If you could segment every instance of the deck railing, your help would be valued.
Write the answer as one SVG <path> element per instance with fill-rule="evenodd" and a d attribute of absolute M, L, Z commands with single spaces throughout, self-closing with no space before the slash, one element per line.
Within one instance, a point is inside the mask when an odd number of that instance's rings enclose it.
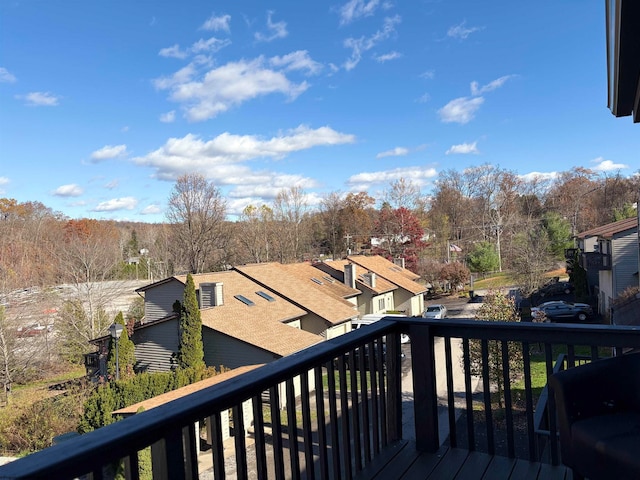
<path fill-rule="evenodd" d="M 0 467 L 0 478 L 74 478 L 88 475 L 96 479 L 112 477 L 114 470 L 121 469 L 127 478 L 144 478 L 145 455 L 151 459 L 153 478 L 198 478 L 202 473 L 202 455 L 208 455 L 207 467 L 214 478 L 353 478 L 394 441 L 414 435 L 418 450 L 434 451 L 444 442 L 458 448 L 559 463 L 554 401 L 550 395 L 545 406 L 549 435 L 542 446 L 536 428 L 536 402 L 559 353 L 564 354 L 563 368 L 574 367 L 585 348 L 591 360 L 640 345 L 640 330 L 632 327 L 486 322 L 467 320 L 431 320 L 393 317 L 352 333 L 325 342 L 193 394 L 149 410 Z M 504 348 L 497 363 L 504 382 L 501 408 L 496 405 L 496 394 L 489 380 L 496 373 L 490 358 L 494 341 Z M 209 430 L 210 451 L 199 454 L 200 431 L 197 426 L 204 418 Z M 233 428 L 232 444 L 224 440 L 222 415 L 230 410 Z M 516 347 L 520 353 L 521 373 L 515 376 L 509 349 Z M 474 342 L 479 345 L 480 377 L 469 374 L 474 359 Z M 403 419 L 403 402 L 413 403 L 413 419 L 407 429 L 407 407 Z M 409 333 L 411 344 L 400 345 L 400 333 Z M 541 367 L 542 385 L 532 383 Z M 251 400 L 251 414 L 242 406 Z M 409 363 L 413 382 L 407 383 Z"/>

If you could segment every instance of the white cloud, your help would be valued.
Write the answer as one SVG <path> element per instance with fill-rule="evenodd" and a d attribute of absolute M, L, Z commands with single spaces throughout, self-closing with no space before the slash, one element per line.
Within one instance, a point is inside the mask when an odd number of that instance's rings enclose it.
<path fill-rule="evenodd" d="M 506 75 L 494 80 L 487 84 L 481 87 L 479 85 L 476 81 L 471 82 L 470 89 L 471 87 L 471 93 L 474 97 L 494 90 L 503 86 L 506 81 L 512 78 L 516 77 L 516 75 Z"/>
<path fill-rule="evenodd" d="M 558 177 L 558 172 L 531 172 L 529 173 L 518 176 L 525 181 L 529 182 L 534 181 L 541 181 L 552 180 Z"/>
<path fill-rule="evenodd" d="M 377 154 L 376 157 L 378 159 L 391 156 L 404 156 L 408 154 L 410 150 L 404 147 L 395 147 L 394 149 L 382 152 Z"/>
<path fill-rule="evenodd" d="M 9 183 L 10 182 L 9 178 L 5 177 L 0 177 L 0 187 L 1 187 Z M 3 188 L 0 188 L 0 194 L 4 194 L 5 192 Z"/>
<path fill-rule="evenodd" d="M 18 79 L 5 68 L 4 67 L 0 67 L 0 83 L 15 83 Z"/>
<path fill-rule="evenodd" d="M 98 212 L 115 211 L 122 210 L 133 210 L 137 205 L 138 201 L 133 197 L 122 197 L 113 199 L 100 203 L 92 210 Z"/>
<path fill-rule="evenodd" d="M 77 184 L 69 184 L 63 185 L 58 187 L 53 193 L 53 195 L 63 197 L 78 197 L 84 193 L 83 189 Z"/>
<path fill-rule="evenodd" d="M 121 157 L 127 155 L 126 145 L 106 145 L 100 149 L 95 151 L 91 155 L 91 159 L 95 161 L 99 161 Z"/>
<path fill-rule="evenodd" d="M 172 111 L 164 113 L 160 115 L 159 120 L 164 123 L 171 123 L 175 121 L 175 110 L 172 110 Z"/>
<path fill-rule="evenodd" d="M 469 37 L 469 35 L 475 32 L 479 31 L 483 29 L 483 27 L 469 27 L 471 28 L 466 27 L 466 21 L 464 21 L 459 24 L 451 27 L 447 32 L 447 36 L 451 37 L 456 39 L 463 40 Z"/>
<path fill-rule="evenodd" d="M 204 24 L 199 28 L 203 30 L 214 31 L 223 31 L 229 33 L 230 31 L 230 26 L 231 16 L 227 14 L 218 16 L 217 17 L 214 13 L 210 18 L 206 20 Z"/>
<path fill-rule="evenodd" d="M 365 172 L 351 176 L 347 181 L 351 191 L 368 191 L 373 185 L 386 184 L 402 179 L 409 179 L 418 186 L 423 186 L 429 183 L 430 180 L 437 176 L 437 171 L 433 168 L 425 168 L 424 167 L 407 167 L 384 171 L 370 172 Z"/>
<path fill-rule="evenodd" d="M 479 154 L 479 150 L 477 148 L 477 141 L 472 143 L 465 143 L 453 145 L 446 151 L 446 155 L 453 154 Z"/>
<path fill-rule="evenodd" d="M 373 15 L 379 4 L 379 0 L 370 0 L 367 2 L 363 0 L 350 0 L 339 9 L 340 18 L 340 25 L 346 25 L 357 19 Z"/>
<path fill-rule="evenodd" d="M 428 70 L 419 75 L 421 76 L 419 77 L 429 80 L 431 80 L 435 78 L 435 71 L 433 70 Z"/>
<path fill-rule="evenodd" d="M 104 185 L 104 188 L 111 190 L 118 187 L 119 186 L 119 182 L 116 178 L 115 180 L 113 180 Z"/>
<path fill-rule="evenodd" d="M 188 54 L 187 50 L 181 50 L 179 44 L 174 44 L 173 46 L 164 48 L 159 51 L 158 55 L 165 57 L 183 59 L 187 58 Z"/>
<path fill-rule="evenodd" d="M 393 17 L 386 17 L 384 20 L 383 27 L 374 34 L 367 38 L 363 36 L 359 38 L 347 38 L 344 42 L 344 46 L 351 49 L 352 51 L 350 58 L 344 63 L 344 68 L 349 71 L 356 67 L 361 60 L 362 54 L 370 50 L 378 44 L 392 36 L 396 32 L 395 28 L 401 21 L 401 17 L 397 15 Z"/>
<path fill-rule="evenodd" d="M 149 205 L 139 212 L 143 215 L 151 215 L 160 214 L 162 211 L 160 207 L 160 206 L 152 204 L 153 205 Z"/>
<path fill-rule="evenodd" d="M 129 126 L 125 126 L 121 128 L 121 132 L 125 133 L 129 131 L 130 127 Z"/>
<path fill-rule="evenodd" d="M 419 103 L 426 103 L 430 101 L 431 97 L 429 93 L 426 93 L 417 99 L 418 104 Z"/>
<path fill-rule="evenodd" d="M 402 54 L 398 52 L 394 51 L 393 51 L 386 54 L 378 55 L 379 56 L 374 56 L 374 59 L 380 63 L 384 63 L 388 61 L 397 59 L 402 57 Z"/>
<path fill-rule="evenodd" d="M 190 48 L 183 49 L 177 44 L 161 49 L 158 54 L 161 56 L 170 58 L 185 59 L 193 54 L 214 53 L 231 44 L 231 41 L 227 39 L 219 39 L 215 37 L 212 37 L 208 39 L 201 39 L 193 43 Z"/>
<path fill-rule="evenodd" d="M 456 123 L 465 124 L 473 119 L 477 111 L 484 102 L 484 97 L 478 97 L 473 98 L 465 97 L 461 97 L 451 101 L 439 110 L 437 110 L 442 122 L 447 123 L 455 122 Z"/>
<path fill-rule="evenodd" d="M 598 157 L 590 162 L 597 164 L 593 170 L 606 172 L 607 171 L 613 171 L 617 170 L 626 169 L 630 167 L 625 164 L 615 163 L 610 160 L 606 160 L 602 157 Z"/>
<path fill-rule="evenodd" d="M 300 70 L 306 70 L 309 75 L 314 75 L 318 73 L 322 70 L 323 66 L 311 58 L 306 50 L 299 50 L 283 56 L 276 56 L 269 59 L 269 63 L 274 67 L 283 68 L 287 71 Z"/>
<path fill-rule="evenodd" d="M 231 41 L 227 39 L 220 39 L 213 37 L 206 40 L 201 39 L 194 43 L 191 47 L 191 52 L 195 54 L 206 53 L 214 53 L 231 44 Z"/>
<path fill-rule="evenodd" d="M 189 134 L 181 138 L 171 138 L 161 147 L 143 157 L 133 158 L 135 163 L 153 168 L 155 172 L 154 177 L 173 182 L 179 175 L 196 170 L 220 185 L 251 185 L 253 189 L 266 186 L 280 188 L 311 181 L 302 177 L 289 177 L 281 183 L 277 179 L 286 178 L 281 174 L 262 171 L 256 172 L 241 163 L 260 158 L 282 158 L 291 153 L 321 146 L 328 146 L 352 143 L 356 141 L 353 135 L 338 132 L 327 126 L 313 129 L 303 125 L 269 139 L 248 135 L 235 135 L 228 133 L 221 134 L 209 141 L 204 141 L 195 135 Z"/>
<path fill-rule="evenodd" d="M 241 60 L 237 62 L 231 62 L 207 72 L 199 79 L 194 78 L 197 74 L 197 68 L 193 63 L 175 73 L 173 76 L 156 80 L 155 84 L 157 88 L 171 90 L 170 99 L 183 105 L 186 111 L 187 118 L 191 121 L 202 121 L 212 118 L 236 105 L 257 97 L 274 93 L 281 93 L 293 100 L 308 88 L 307 82 L 295 83 L 288 80 L 284 73 L 266 68 L 264 57 L 259 57 L 251 61 Z"/>
<path fill-rule="evenodd" d="M 286 22 L 282 21 L 273 23 L 272 19 L 273 11 L 269 11 L 267 17 L 267 27 L 269 34 L 264 34 L 260 32 L 255 32 L 254 38 L 258 41 L 266 42 L 270 42 L 276 39 L 284 38 L 288 35 L 287 26 Z"/>
<path fill-rule="evenodd" d="M 16 95 L 16 98 L 25 100 L 27 106 L 57 106 L 60 98 L 59 96 L 56 96 L 48 92 L 31 92 L 25 95 Z"/>

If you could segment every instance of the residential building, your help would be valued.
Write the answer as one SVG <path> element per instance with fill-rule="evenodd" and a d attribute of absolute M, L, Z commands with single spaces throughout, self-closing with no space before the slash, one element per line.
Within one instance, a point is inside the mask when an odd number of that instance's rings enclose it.
<path fill-rule="evenodd" d="M 319 288 L 315 282 L 302 280 L 282 265 L 274 262 L 268 263 L 250 264 L 234 267 L 235 271 L 239 272 L 266 289 L 277 294 L 306 312 L 299 320 L 299 327 L 303 330 L 330 339 L 351 331 L 351 320 L 358 317 L 357 309 L 351 302 L 337 297 Z"/>
<path fill-rule="evenodd" d="M 346 260 L 356 265 L 358 269 L 364 269 L 368 275 L 374 274 L 376 279 L 381 278 L 399 287 L 393 292 L 394 298 L 394 309 L 404 313 L 408 316 L 420 316 L 424 310 L 424 295 L 427 291 L 427 286 L 423 283 L 419 283 L 420 276 L 404 268 L 403 259 L 397 259 L 394 263 L 380 256 L 349 255 Z"/>
<path fill-rule="evenodd" d="M 323 340 L 321 336 L 300 329 L 301 320 L 308 313 L 272 291 L 267 290 L 234 270 L 214 273 L 193 275 L 203 325 L 202 334 L 206 366 L 236 368 L 252 364 L 266 363 L 293 353 Z M 135 290 L 145 296 L 145 319 L 134 327 L 131 338 L 135 345 L 136 370 L 152 372 L 168 371 L 174 368 L 180 340 L 178 316 L 173 312 L 173 303 L 183 300 L 186 276 L 174 276 Z M 103 354 L 90 354 L 87 363 L 104 369 Z M 105 352 L 110 337 L 106 336 L 94 340 L 99 352 Z"/>
<path fill-rule="evenodd" d="M 345 285 L 351 289 L 356 289 L 361 293 L 357 298 L 358 303 L 357 305 L 359 316 L 361 317 L 367 314 L 380 314 L 395 311 L 395 303 L 394 292 L 400 288 L 396 285 L 381 277 L 360 267 L 346 259 L 314 263 L 313 267 L 319 270 Z"/>
<path fill-rule="evenodd" d="M 638 245 L 638 217 L 632 217 L 588 230 L 577 235 L 579 247 L 581 251 L 581 265 L 587 270 L 591 293 L 598 298 L 598 313 L 609 317 L 614 299 L 629 287 L 639 285 L 638 272 L 639 262 Z"/>

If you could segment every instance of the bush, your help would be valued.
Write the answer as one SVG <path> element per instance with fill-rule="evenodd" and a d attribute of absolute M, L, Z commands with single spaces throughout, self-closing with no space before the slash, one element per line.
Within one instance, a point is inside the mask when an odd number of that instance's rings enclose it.
<path fill-rule="evenodd" d="M 204 370 L 198 368 L 190 369 L 182 369 L 173 372 L 143 373 L 132 378 L 119 381 L 113 381 L 99 386 L 95 393 L 85 402 L 83 414 L 78 427 L 79 433 L 85 433 L 115 422 L 117 419 L 113 417 L 112 412 L 134 404 L 204 379 L 216 375 L 218 371 L 211 367 Z"/>

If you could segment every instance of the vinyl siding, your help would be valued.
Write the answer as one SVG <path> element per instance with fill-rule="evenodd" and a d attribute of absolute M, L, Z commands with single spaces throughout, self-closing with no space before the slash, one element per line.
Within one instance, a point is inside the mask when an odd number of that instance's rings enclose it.
<path fill-rule="evenodd" d="M 247 365 L 268 363 L 277 359 L 280 357 L 226 335 L 219 333 L 207 328 L 203 328 L 203 340 L 205 352 L 205 362 L 207 366 L 214 366 L 218 368 L 222 366 L 232 369 Z"/>
<path fill-rule="evenodd" d="M 615 298 L 630 286 L 638 286 L 638 278 L 637 274 L 638 270 L 637 229 L 628 230 L 619 235 L 614 236 L 612 243 L 612 269 L 614 273 L 613 297 Z"/>
<path fill-rule="evenodd" d="M 177 320 L 169 320 L 149 327 L 137 329 L 133 334 L 132 339 L 135 345 L 136 365 L 136 369 L 140 371 L 154 372 L 171 371 L 173 364 L 172 357 L 178 351 L 179 343 L 178 323 Z"/>
<path fill-rule="evenodd" d="M 145 323 L 163 318 L 173 313 L 173 305 L 176 300 L 182 301 L 184 296 L 184 285 L 175 279 L 167 283 L 150 288 L 145 291 Z"/>

